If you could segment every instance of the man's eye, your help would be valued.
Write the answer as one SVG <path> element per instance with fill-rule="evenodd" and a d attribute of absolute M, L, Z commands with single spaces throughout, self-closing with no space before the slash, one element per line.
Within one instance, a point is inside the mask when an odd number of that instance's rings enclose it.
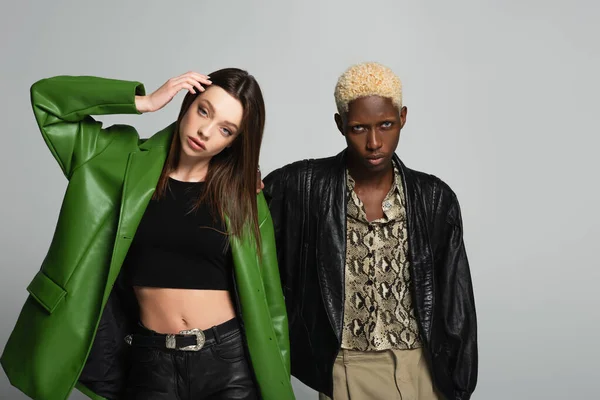
<path fill-rule="evenodd" d="M 393 123 L 389 121 L 385 121 L 387 122 L 383 122 L 382 125 L 383 128 L 388 128 L 392 127 Z"/>
<path fill-rule="evenodd" d="M 364 130 L 364 127 L 359 125 L 356 125 L 351 127 L 352 131 L 356 132 L 360 132 Z"/>

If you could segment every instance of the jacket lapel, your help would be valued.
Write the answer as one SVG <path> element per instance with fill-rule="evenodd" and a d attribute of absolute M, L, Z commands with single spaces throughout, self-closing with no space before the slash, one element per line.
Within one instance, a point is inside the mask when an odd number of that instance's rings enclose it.
<path fill-rule="evenodd" d="M 151 198 L 154 193 L 168 153 L 171 139 L 174 128 L 174 123 L 141 144 L 138 150 L 130 153 L 124 180 L 117 234 L 113 251 L 103 302 L 105 304 L 115 281 L 118 275 L 140 221 Z"/>
<path fill-rule="evenodd" d="M 316 217 L 318 224 L 319 239 L 317 246 L 317 255 L 318 265 L 317 272 L 322 293 L 325 298 L 331 300 L 324 303 L 330 322 L 338 340 L 341 344 L 344 314 L 345 294 L 346 229 L 347 197 L 346 182 L 347 178 L 346 161 L 346 151 L 344 150 L 334 158 L 332 166 L 325 172 L 326 180 L 321 187 L 315 188 L 313 184 L 311 190 L 314 194 L 313 206 L 317 213 Z"/>
<path fill-rule="evenodd" d="M 430 238 L 428 224 L 425 218 L 427 214 L 425 210 L 419 185 L 412 171 L 405 166 L 396 155 L 395 160 L 399 165 L 405 192 L 407 221 L 407 226 L 409 245 L 409 257 L 411 264 L 411 271 L 414 305 L 421 326 L 421 330 L 427 341 L 430 337 L 432 315 L 433 309 L 433 255 L 430 245 Z"/>

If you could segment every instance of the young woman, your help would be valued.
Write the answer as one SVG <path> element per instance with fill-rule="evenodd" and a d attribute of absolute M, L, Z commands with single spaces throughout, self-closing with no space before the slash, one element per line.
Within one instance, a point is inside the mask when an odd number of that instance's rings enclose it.
<path fill-rule="evenodd" d="M 207 76 L 192 72 L 173 78 L 147 97 L 142 84 L 101 78 L 61 76 L 39 81 L 31 89 L 33 109 L 43 137 L 69 181 L 54 237 L 41 269 L 28 287 L 29 295 L 2 355 L 2 364 L 11 383 L 33 399 L 66 400 L 74 386 L 93 399 L 294 399 L 290 378 L 287 320 L 275 254 L 272 221 L 262 194 L 256 195 L 258 159 L 266 116 L 261 90 L 253 77 L 240 69 L 223 69 Z M 180 90 L 187 90 L 177 122 L 144 141 L 131 126 L 117 125 L 104 129 L 91 115 L 154 112 L 167 105 Z"/>

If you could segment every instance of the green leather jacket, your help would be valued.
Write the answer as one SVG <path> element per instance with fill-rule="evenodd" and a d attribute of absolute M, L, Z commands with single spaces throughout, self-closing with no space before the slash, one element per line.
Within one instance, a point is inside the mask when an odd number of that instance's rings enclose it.
<path fill-rule="evenodd" d="M 75 386 L 92 399 L 104 399 L 107 393 L 117 393 L 125 378 L 122 319 L 115 288 L 124 259 L 146 207 L 154 191 L 169 149 L 174 124 L 146 140 L 141 139 L 133 126 L 117 125 L 105 128 L 90 116 L 122 113 L 137 114 L 134 95 L 145 93 L 141 83 L 90 77 L 60 76 L 36 82 L 31 89 L 33 110 L 44 139 L 69 181 L 52 242 L 41 268 L 27 288 L 29 294 L 2 355 L 1 363 L 11 383 L 33 399 L 64 400 Z M 291 383 L 287 318 L 278 270 L 272 221 L 264 197 L 260 194 L 257 201 L 262 239 L 262 258 L 258 257 L 252 236 L 248 233 L 240 240 L 233 238 L 231 244 L 234 264 L 235 290 L 252 365 L 262 398 L 269 400 L 294 399 Z"/>

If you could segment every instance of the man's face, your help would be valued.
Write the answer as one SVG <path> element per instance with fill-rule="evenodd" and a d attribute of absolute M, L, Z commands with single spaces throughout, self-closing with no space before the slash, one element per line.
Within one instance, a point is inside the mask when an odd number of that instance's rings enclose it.
<path fill-rule="evenodd" d="M 399 141 L 400 132 L 406 121 L 407 108 L 403 106 L 400 111 L 393 103 L 391 99 L 378 96 L 369 96 L 350 101 L 348 112 L 342 116 L 336 113 L 335 118 L 339 130 L 345 136 L 348 147 L 348 155 L 352 163 L 357 167 L 361 167 L 370 172 L 377 172 L 385 170 L 390 164 Z"/>

